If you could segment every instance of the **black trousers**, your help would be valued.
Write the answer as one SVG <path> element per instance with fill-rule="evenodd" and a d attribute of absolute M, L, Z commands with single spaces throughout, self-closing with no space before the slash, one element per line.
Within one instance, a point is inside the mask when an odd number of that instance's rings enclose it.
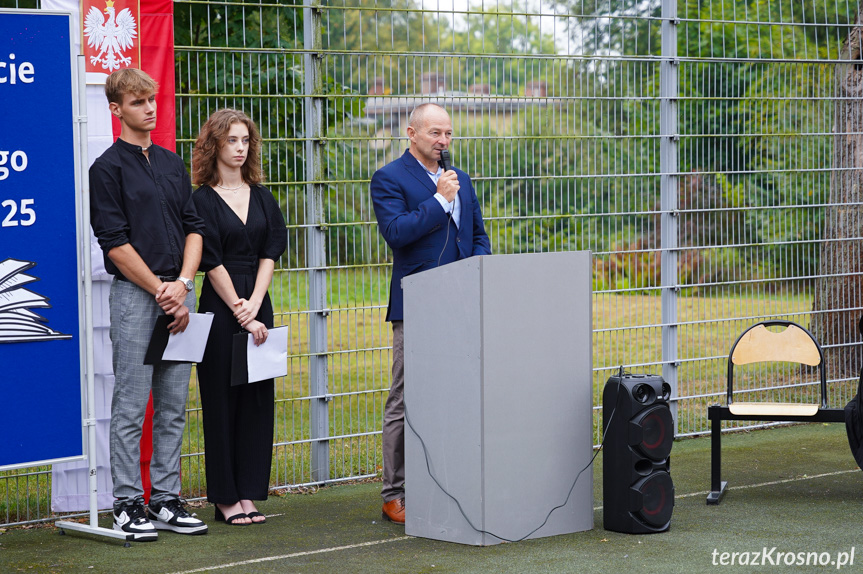
<path fill-rule="evenodd" d="M 198 378 L 202 405 L 208 502 L 231 505 L 242 499 L 263 500 L 267 499 L 272 460 L 274 417 L 274 384 L 273 379 L 231 387 L 230 382 L 232 336 L 239 331 L 236 318 L 206 281 L 201 296 L 200 310 L 214 312 L 214 319 L 203 360 L 198 366 Z M 268 328 L 272 328 L 272 306 L 267 296 L 257 316 Z"/>
<path fill-rule="evenodd" d="M 272 456 L 274 407 L 274 382 L 270 380 L 234 387 L 211 388 L 205 383 L 200 384 L 205 438 L 205 452 L 207 487 L 207 498 L 211 503 L 232 504 L 242 499 L 265 500 L 268 495 Z M 207 380 L 207 376 L 202 373 L 200 380 Z"/>

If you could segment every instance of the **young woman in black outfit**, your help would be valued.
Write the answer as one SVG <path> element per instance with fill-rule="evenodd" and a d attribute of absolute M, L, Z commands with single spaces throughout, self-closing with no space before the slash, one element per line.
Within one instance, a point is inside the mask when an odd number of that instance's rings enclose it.
<path fill-rule="evenodd" d="M 198 379 L 202 403 L 208 500 L 216 505 L 216 519 L 235 525 L 259 524 L 266 520 L 253 501 L 267 500 L 272 456 L 274 408 L 274 383 L 273 379 L 237 386 L 230 385 L 232 339 L 234 334 L 245 331 L 252 334 L 256 345 L 264 343 L 273 324 L 273 308 L 267 291 L 272 279 L 275 263 L 286 249 L 286 223 L 279 206 L 269 190 L 261 184 L 262 175 L 260 159 L 261 137 L 253 121 L 241 111 L 224 109 L 212 114 L 201 130 L 193 151 L 193 179 L 200 187 L 193 195 L 196 207 L 206 226 L 200 270 L 206 273 L 199 302 L 199 312 L 213 312 L 214 319 L 203 360 L 198 366 Z"/>

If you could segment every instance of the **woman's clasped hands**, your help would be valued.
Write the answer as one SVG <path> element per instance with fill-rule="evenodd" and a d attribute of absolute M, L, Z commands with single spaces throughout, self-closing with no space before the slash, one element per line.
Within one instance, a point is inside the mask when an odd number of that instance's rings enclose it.
<path fill-rule="evenodd" d="M 255 318 L 260 308 L 261 303 L 241 298 L 234 303 L 234 316 L 242 327 L 247 331 L 253 335 L 255 345 L 258 346 L 266 341 L 268 333 L 266 326 Z"/>

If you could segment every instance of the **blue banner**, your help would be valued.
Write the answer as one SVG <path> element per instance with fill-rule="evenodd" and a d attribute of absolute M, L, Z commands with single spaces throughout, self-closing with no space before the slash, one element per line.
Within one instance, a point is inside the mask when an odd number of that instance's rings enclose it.
<path fill-rule="evenodd" d="M 78 266 L 79 243 L 76 177 L 74 88 L 70 14 L 0 11 L 0 101 L 6 111 L 0 133 L 0 370 L 0 404 L 3 408 L 0 468 L 82 456 L 81 389 L 81 336 L 79 316 L 80 285 Z"/>

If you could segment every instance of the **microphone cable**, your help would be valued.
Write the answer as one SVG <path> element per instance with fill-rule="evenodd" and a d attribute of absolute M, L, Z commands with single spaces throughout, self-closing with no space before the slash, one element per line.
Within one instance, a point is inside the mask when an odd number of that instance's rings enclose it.
<path fill-rule="evenodd" d="M 447 212 L 446 232 L 446 236 L 444 245 L 441 251 L 437 260 L 437 267 L 439 267 L 442 256 L 445 251 L 447 246 L 450 233 L 450 224 L 452 220 L 452 212 Z"/>
<path fill-rule="evenodd" d="M 599 453 L 603 448 L 608 430 L 615 414 L 621 386 L 618 386 L 617 395 L 608 423 L 604 429 L 600 445 L 589 461 L 576 475 L 564 501 L 550 510 L 541 524 L 520 538 L 514 539 L 509 539 L 488 531 L 478 528 L 466 514 L 459 500 L 445 488 L 431 470 L 429 453 L 424 440 L 411 423 L 408 411 L 407 401 L 403 401 L 405 411 L 404 415 L 406 424 L 419 440 L 422 447 L 429 476 L 441 491 L 456 504 L 459 511 L 464 519 L 473 530 L 481 534 L 487 534 L 505 542 L 511 543 L 523 541 L 545 526 L 554 511 L 567 505 L 573 491 L 580 477 L 594 462 Z M 619 370 L 621 377 L 623 373 L 622 365 Z"/>

